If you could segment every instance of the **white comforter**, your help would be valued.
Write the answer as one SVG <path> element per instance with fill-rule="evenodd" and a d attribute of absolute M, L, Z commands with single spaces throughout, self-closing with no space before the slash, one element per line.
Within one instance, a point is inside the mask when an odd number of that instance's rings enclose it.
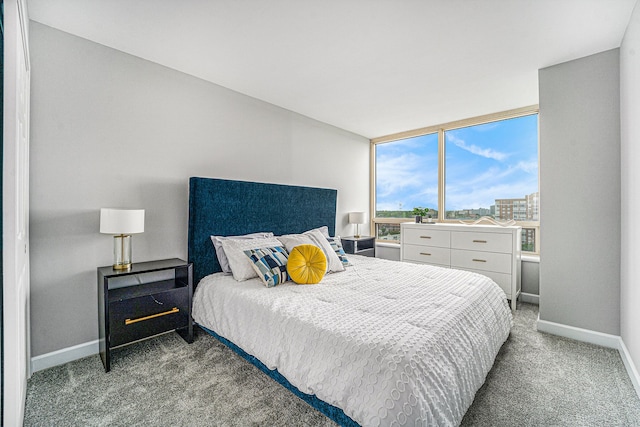
<path fill-rule="evenodd" d="M 193 314 L 195 321 L 228 339 L 272 369 L 276 369 L 300 390 L 339 408 L 362 426 L 413 425 L 458 425 L 485 379 L 501 346 L 509 335 L 512 319 L 504 293 L 494 282 L 484 276 L 469 272 L 350 255 L 349 259 L 355 265 L 340 273 L 328 274 L 318 285 L 295 285 L 290 282 L 268 289 L 257 278 L 241 283 L 221 273 L 210 275 L 200 282 L 194 295 Z"/>

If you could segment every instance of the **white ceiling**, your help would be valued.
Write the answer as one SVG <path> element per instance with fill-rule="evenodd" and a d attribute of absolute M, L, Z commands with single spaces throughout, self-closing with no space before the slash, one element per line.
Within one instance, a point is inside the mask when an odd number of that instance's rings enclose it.
<path fill-rule="evenodd" d="M 183 72 L 370 138 L 538 103 L 537 73 L 538 69 L 620 46 L 636 0 L 267 0 L 27 0 L 30 18 L 41 23 Z"/>

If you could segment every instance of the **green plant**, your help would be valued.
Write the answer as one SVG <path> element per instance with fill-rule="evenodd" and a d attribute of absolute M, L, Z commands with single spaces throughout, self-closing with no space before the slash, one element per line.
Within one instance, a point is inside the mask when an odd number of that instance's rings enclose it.
<path fill-rule="evenodd" d="M 429 208 L 415 207 L 414 206 L 412 213 L 417 216 L 427 216 L 428 213 L 430 209 Z"/>

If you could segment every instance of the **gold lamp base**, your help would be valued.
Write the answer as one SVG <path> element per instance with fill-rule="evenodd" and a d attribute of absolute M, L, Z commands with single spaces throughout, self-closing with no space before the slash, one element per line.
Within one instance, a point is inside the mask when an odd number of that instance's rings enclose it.
<path fill-rule="evenodd" d="M 131 253 L 131 235 L 120 234 L 122 235 L 114 235 L 114 259 L 113 270 L 124 271 L 131 269 L 132 264 Z"/>

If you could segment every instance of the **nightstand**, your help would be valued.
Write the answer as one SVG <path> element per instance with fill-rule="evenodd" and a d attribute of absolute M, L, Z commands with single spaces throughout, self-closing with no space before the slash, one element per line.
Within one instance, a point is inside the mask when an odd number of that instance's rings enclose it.
<path fill-rule="evenodd" d="M 363 236 L 356 238 L 351 236 L 349 237 L 341 237 L 341 241 L 344 249 L 347 254 L 363 255 L 364 256 L 375 257 L 375 237 Z"/>
<path fill-rule="evenodd" d="M 191 317 L 192 293 L 192 264 L 179 259 L 169 259 L 156 261 L 136 263 L 127 271 L 115 270 L 110 266 L 97 268 L 99 331 L 99 351 L 106 373 L 110 370 L 111 349 L 120 346 L 175 329 L 187 343 L 193 342 L 193 327 Z"/>

